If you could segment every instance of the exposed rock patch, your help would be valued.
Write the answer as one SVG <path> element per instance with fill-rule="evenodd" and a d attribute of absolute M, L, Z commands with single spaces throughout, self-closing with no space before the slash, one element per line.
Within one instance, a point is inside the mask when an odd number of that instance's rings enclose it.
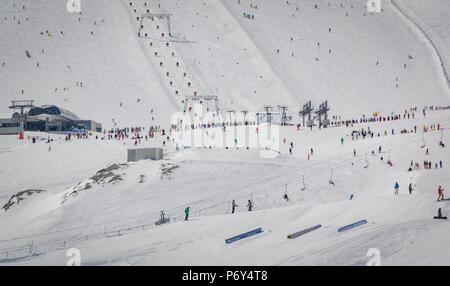
<path fill-rule="evenodd" d="M 12 206 L 17 205 L 28 196 L 28 197 L 33 195 L 34 194 L 38 194 L 46 191 L 38 189 L 35 190 L 31 189 L 29 189 L 27 190 L 23 191 L 17 193 L 12 196 L 9 200 L 2 208 L 4 211 L 8 211 Z"/>
<path fill-rule="evenodd" d="M 71 197 L 75 197 L 82 191 L 90 189 L 95 185 L 114 184 L 118 182 L 123 180 L 122 178 L 122 174 L 118 174 L 113 171 L 118 171 L 118 170 L 127 165 L 128 164 L 113 164 L 106 168 L 99 170 L 94 176 L 90 177 L 87 181 L 77 184 L 73 189 L 73 190 L 65 194 L 61 203 L 62 204 Z"/>

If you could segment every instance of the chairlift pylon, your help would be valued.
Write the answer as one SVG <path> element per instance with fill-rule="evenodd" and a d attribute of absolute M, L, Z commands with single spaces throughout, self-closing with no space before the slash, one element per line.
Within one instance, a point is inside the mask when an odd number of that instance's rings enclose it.
<path fill-rule="evenodd" d="M 306 189 L 305 177 L 303 174 L 302 179 L 302 186 L 301 191 L 307 190 Z"/>
<path fill-rule="evenodd" d="M 365 154 L 365 160 L 366 166 L 365 164 L 364 168 L 368 168 L 369 166 L 369 162 L 367 158 L 367 151 Z"/>
<path fill-rule="evenodd" d="M 331 172 L 329 180 L 329 184 L 333 186 L 335 186 L 335 182 L 333 180 L 333 169 L 331 169 Z"/>
<path fill-rule="evenodd" d="M 425 148 L 426 147 L 426 143 L 424 135 L 424 133 L 422 133 L 422 144 L 421 148 Z"/>

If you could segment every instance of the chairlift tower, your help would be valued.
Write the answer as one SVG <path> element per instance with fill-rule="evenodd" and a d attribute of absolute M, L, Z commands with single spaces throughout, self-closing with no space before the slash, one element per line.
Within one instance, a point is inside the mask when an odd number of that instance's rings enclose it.
<path fill-rule="evenodd" d="M 153 20 L 155 18 L 162 19 L 166 18 L 167 20 L 167 24 L 170 38 L 172 36 L 171 31 L 171 25 L 170 18 L 172 14 L 168 13 L 145 13 L 147 14 L 142 14 L 140 18 L 139 19 L 139 36 L 142 29 L 144 19 L 149 19 Z"/>
<path fill-rule="evenodd" d="M 18 100 L 16 101 L 11 101 L 11 106 L 9 106 L 10 109 L 19 110 L 20 108 L 20 115 L 23 119 L 24 115 L 24 109 L 34 107 L 33 102 L 34 104 L 34 100 Z"/>
<path fill-rule="evenodd" d="M 302 116 L 303 120 L 303 126 L 307 126 L 305 124 L 305 118 L 307 115 L 308 120 L 308 124 L 310 124 L 311 120 L 311 114 L 314 109 L 314 108 L 312 105 L 311 101 L 308 101 L 308 102 L 304 104 L 302 110 L 299 111 L 299 115 Z"/>
<path fill-rule="evenodd" d="M 315 112 L 317 114 L 319 121 L 319 126 L 323 126 L 322 125 L 326 128 L 329 124 L 328 117 L 328 112 L 329 110 L 327 100 L 319 105 L 319 109 Z M 322 116 L 324 116 L 324 121 L 322 122 Z"/>
<path fill-rule="evenodd" d="M 26 118 L 26 114 L 24 112 L 25 109 L 30 109 L 34 107 L 33 102 L 34 104 L 34 100 L 14 100 L 16 101 L 11 101 L 11 106 L 8 107 L 11 109 L 16 110 L 20 110 L 20 114 L 16 111 L 13 115 L 13 121 L 19 122 L 20 124 L 20 129 L 22 133 L 25 129 Z"/>
<path fill-rule="evenodd" d="M 285 105 L 279 105 L 277 106 L 281 115 L 281 124 L 282 126 L 287 124 L 287 113 L 288 107 Z"/>
<path fill-rule="evenodd" d="M 194 102 L 199 102 L 197 101 L 203 102 L 207 102 L 212 101 L 214 102 L 214 106 L 216 113 L 216 117 L 219 113 L 219 109 L 218 96 L 212 95 L 199 95 L 197 96 L 186 96 L 184 100 L 184 110 L 186 110 L 188 106 L 189 101 Z"/>
<path fill-rule="evenodd" d="M 241 113 L 244 115 L 243 122 L 245 126 L 246 124 L 246 115 L 247 115 L 249 111 L 245 109 L 244 109 L 242 111 L 241 109 Z"/>
<path fill-rule="evenodd" d="M 272 112 L 273 108 L 271 105 L 265 105 L 264 108 L 266 112 L 266 117 L 268 118 L 266 118 L 269 125 L 271 125 L 272 118 L 271 117 Z"/>
<path fill-rule="evenodd" d="M 236 123 L 235 119 L 233 122 L 232 115 L 233 114 L 235 114 L 235 110 L 227 110 L 227 112 L 229 116 L 230 122 L 229 120 L 230 126 L 231 126 L 235 124 Z"/>

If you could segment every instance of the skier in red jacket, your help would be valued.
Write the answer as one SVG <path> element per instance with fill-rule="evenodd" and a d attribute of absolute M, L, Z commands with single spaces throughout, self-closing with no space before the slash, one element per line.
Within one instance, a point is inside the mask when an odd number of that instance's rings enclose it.
<path fill-rule="evenodd" d="M 444 196 L 443 191 L 444 190 L 440 185 L 438 188 L 438 197 L 437 201 L 444 200 Z"/>

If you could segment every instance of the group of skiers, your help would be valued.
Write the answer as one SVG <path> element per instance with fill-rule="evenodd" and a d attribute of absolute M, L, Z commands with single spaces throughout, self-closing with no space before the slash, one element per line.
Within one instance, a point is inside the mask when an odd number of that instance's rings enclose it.
<path fill-rule="evenodd" d="M 440 184 L 437 190 L 438 194 L 438 198 L 437 201 L 445 200 L 444 195 L 444 190 Z M 397 181 L 394 185 L 394 194 L 397 195 L 398 195 L 400 187 L 399 183 Z M 413 188 L 412 183 L 410 183 L 408 187 L 408 191 L 411 195 L 412 194 Z"/>
<path fill-rule="evenodd" d="M 236 200 L 232 200 L 231 205 L 231 214 L 234 214 L 236 210 L 236 209 L 238 206 L 236 202 L 234 201 Z M 248 211 L 252 211 L 253 207 L 253 203 L 252 200 L 249 199 L 247 203 L 247 207 Z"/>
<path fill-rule="evenodd" d="M 173 75 L 179 74 L 182 67 L 183 67 L 179 60 L 176 61 L 175 51 L 168 52 L 171 45 L 168 40 L 165 33 L 160 31 L 160 25 L 152 26 L 160 33 L 160 37 L 164 42 L 164 46 L 162 49 L 158 50 L 157 42 L 151 42 L 147 45 L 153 50 L 154 57 L 160 58 L 165 53 L 171 54 L 171 57 L 168 57 L 168 59 L 173 59 L 176 69 L 171 70 L 169 65 L 163 61 L 159 60 L 159 65 L 163 73 L 168 79 L 167 81 L 169 89 L 171 89 L 175 95 L 180 95 L 180 89 L 184 86 L 190 89 L 185 91 L 186 94 L 192 94 L 197 95 L 197 90 L 192 91 L 195 87 L 195 86 L 188 77 L 186 71 L 181 72 L 183 80 L 186 82 L 177 84 L 175 81 L 176 77 Z M 143 37 L 148 38 L 150 34 L 140 31 L 144 28 L 144 24 L 140 24 L 140 30 L 138 33 L 138 37 Z M 133 2 L 129 2 L 129 6 L 133 8 L 134 14 L 138 14 L 138 9 L 134 8 L 135 6 Z M 148 3 L 144 1 L 144 6 L 146 14 L 150 13 L 150 9 L 148 9 Z M 150 21 L 154 21 L 156 17 L 149 17 Z M 143 20 L 139 17 L 136 17 L 138 21 Z M 158 8 L 160 8 L 162 4 L 158 4 Z M 171 35 L 169 30 L 169 32 L 169 38 Z"/>
<path fill-rule="evenodd" d="M 231 214 L 234 214 L 238 205 L 235 200 L 232 200 L 231 205 Z M 252 200 L 249 199 L 247 203 L 247 208 L 250 213 L 253 209 L 253 204 Z M 184 211 L 185 213 L 185 221 L 188 221 L 189 217 L 190 207 L 191 206 L 186 207 Z"/>
<path fill-rule="evenodd" d="M 248 19 L 254 20 L 255 19 L 255 15 L 254 14 L 250 14 L 245 12 L 243 12 L 243 17 L 247 18 Z"/>
<path fill-rule="evenodd" d="M 376 122 L 380 122 L 395 121 L 400 120 L 415 119 L 418 108 L 417 107 L 413 107 L 408 110 L 404 110 L 403 114 L 398 113 L 398 114 L 393 113 L 387 116 L 382 116 L 379 112 L 375 112 L 370 116 L 368 117 L 365 115 L 358 119 L 352 119 L 342 120 L 340 116 L 333 116 L 331 121 L 331 125 L 339 126 L 344 125 L 347 127 L 353 127 L 354 124 L 371 123 Z M 426 115 L 426 110 L 439 110 L 432 107 L 424 107 L 421 112 Z"/>

